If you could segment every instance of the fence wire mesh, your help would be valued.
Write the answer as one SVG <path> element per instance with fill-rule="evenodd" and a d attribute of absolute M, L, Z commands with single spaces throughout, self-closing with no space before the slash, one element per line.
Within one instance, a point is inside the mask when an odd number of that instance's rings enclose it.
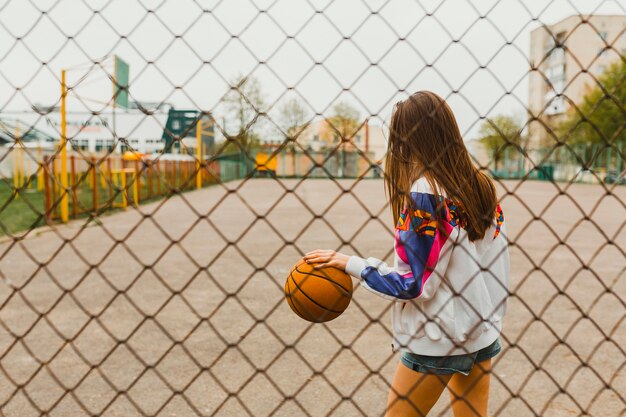
<path fill-rule="evenodd" d="M 476 166 L 494 178 L 505 215 L 511 262 L 508 308 L 501 339 L 503 350 L 492 362 L 490 416 L 626 416 L 626 230 L 624 174 L 626 43 L 626 6 L 621 2 L 534 1 L 313 1 L 305 0 L 175 1 L 7 0 L 0 4 L 0 179 L 0 405 L 1 416 L 196 416 L 382 416 L 399 356 L 390 349 L 392 304 L 357 287 L 349 308 L 335 321 L 311 324 L 297 317 L 285 302 L 284 283 L 291 267 L 310 249 L 325 248 L 393 262 L 393 224 L 383 190 L 389 119 L 394 104 L 418 90 L 435 90 L 451 105 Z M 430 415 L 453 416 L 450 399 L 443 395 Z"/>

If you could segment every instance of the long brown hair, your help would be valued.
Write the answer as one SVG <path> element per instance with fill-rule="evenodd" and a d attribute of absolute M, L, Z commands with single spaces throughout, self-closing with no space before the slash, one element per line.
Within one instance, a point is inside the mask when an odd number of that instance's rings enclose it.
<path fill-rule="evenodd" d="M 390 129 L 385 165 L 385 187 L 389 197 L 394 223 L 398 223 L 399 213 L 406 207 L 411 207 L 410 190 L 414 180 L 424 176 L 434 191 L 438 202 L 442 192 L 457 205 L 465 221 L 465 228 L 471 241 L 483 238 L 493 221 L 497 204 L 496 190 L 491 179 L 475 167 L 466 148 L 454 115 L 444 99 L 431 91 L 418 91 L 405 100 L 396 104 L 391 118 Z M 445 209 L 440 203 L 436 216 L 441 216 Z"/>

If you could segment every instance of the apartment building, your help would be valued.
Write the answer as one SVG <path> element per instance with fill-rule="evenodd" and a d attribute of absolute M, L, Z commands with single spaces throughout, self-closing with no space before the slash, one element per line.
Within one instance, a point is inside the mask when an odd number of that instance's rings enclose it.
<path fill-rule="evenodd" d="M 530 49 L 530 59 L 531 67 L 537 69 L 530 73 L 528 103 L 529 117 L 540 119 L 529 122 L 529 146 L 535 148 L 548 145 L 554 142 L 549 130 L 558 124 L 564 117 L 572 102 L 580 103 L 583 97 L 597 85 L 596 78 L 602 74 L 611 62 L 620 59 L 620 55 L 626 55 L 626 15 L 572 15 L 554 24 L 541 26 L 531 32 Z"/>

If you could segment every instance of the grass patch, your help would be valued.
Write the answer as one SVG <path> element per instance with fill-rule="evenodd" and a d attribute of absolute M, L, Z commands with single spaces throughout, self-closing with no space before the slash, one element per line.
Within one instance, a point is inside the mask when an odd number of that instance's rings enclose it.
<path fill-rule="evenodd" d="M 26 230 L 39 227 L 45 224 L 45 219 L 41 216 L 44 212 L 44 194 L 34 189 L 35 185 L 33 183 L 33 189 L 22 189 L 20 195 L 16 197 L 13 192 L 13 187 L 4 181 L 0 181 L 0 224 L 0 236 L 17 233 Z"/>
<path fill-rule="evenodd" d="M 15 234 L 47 224 L 43 216 L 45 210 L 45 194 L 36 190 L 36 182 L 32 183 L 32 189 L 21 189 L 16 199 L 13 190 L 12 178 L 0 182 L 0 236 Z M 94 196 L 92 188 L 86 183 L 86 177 L 76 186 L 76 215 L 74 215 L 72 196 L 69 196 L 69 219 L 84 218 L 94 212 Z M 122 192 L 113 188 L 105 181 L 104 188 L 98 176 L 97 195 L 97 216 L 114 213 L 124 209 L 120 207 L 114 207 L 111 203 L 111 194 L 116 204 L 122 204 Z M 140 204 L 149 203 L 174 194 L 167 186 L 163 177 L 153 175 L 152 196 L 148 199 L 148 184 L 145 177 L 141 178 L 140 197 Z M 53 215 L 55 224 L 60 222 L 60 205 L 58 202 Z M 128 189 L 128 207 L 133 204 L 133 190 L 131 185 Z M 176 178 L 175 182 L 170 180 L 170 187 L 181 186 L 184 178 Z M 191 180 L 183 192 L 195 190 L 195 180 Z M 157 193 L 157 182 L 160 182 L 160 194 Z M 212 185 L 205 182 L 204 187 Z"/>

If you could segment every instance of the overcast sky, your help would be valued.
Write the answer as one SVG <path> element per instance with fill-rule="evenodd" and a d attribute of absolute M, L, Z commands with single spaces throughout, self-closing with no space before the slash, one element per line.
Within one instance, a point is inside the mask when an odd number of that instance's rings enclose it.
<path fill-rule="evenodd" d="M 135 100 L 173 103 L 176 107 L 220 111 L 218 104 L 236 73 L 251 74 L 260 79 L 268 105 L 296 95 L 308 105 L 310 113 L 330 114 L 330 107 L 339 101 L 348 101 L 358 108 L 362 116 L 372 116 L 378 123 L 388 119 L 393 103 L 412 92 L 423 89 L 432 90 L 448 100 L 467 140 L 476 136 L 481 117 L 504 113 L 523 115 L 528 93 L 528 57 L 530 31 L 542 24 L 552 24 L 570 15 L 579 13 L 626 14 L 626 1 L 574 0 L 570 1 L 518 0 L 487 1 L 340 0 L 335 1 L 297 0 L 172 0 L 166 1 L 106 0 L 0 0 L 0 114 L 30 108 L 30 103 L 52 104 L 58 102 L 60 92 L 59 81 L 61 69 L 87 63 L 101 57 L 116 54 L 130 64 L 130 94 Z M 68 106 L 70 111 L 98 110 L 111 93 L 111 87 L 100 70 L 92 74 L 74 91 L 85 99 L 84 104 L 72 96 Z M 68 82 L 73 85 L 86 73 L 87 65 L 68 72 Z M 279 104 L 268 110 L 274 115 Z"/>

